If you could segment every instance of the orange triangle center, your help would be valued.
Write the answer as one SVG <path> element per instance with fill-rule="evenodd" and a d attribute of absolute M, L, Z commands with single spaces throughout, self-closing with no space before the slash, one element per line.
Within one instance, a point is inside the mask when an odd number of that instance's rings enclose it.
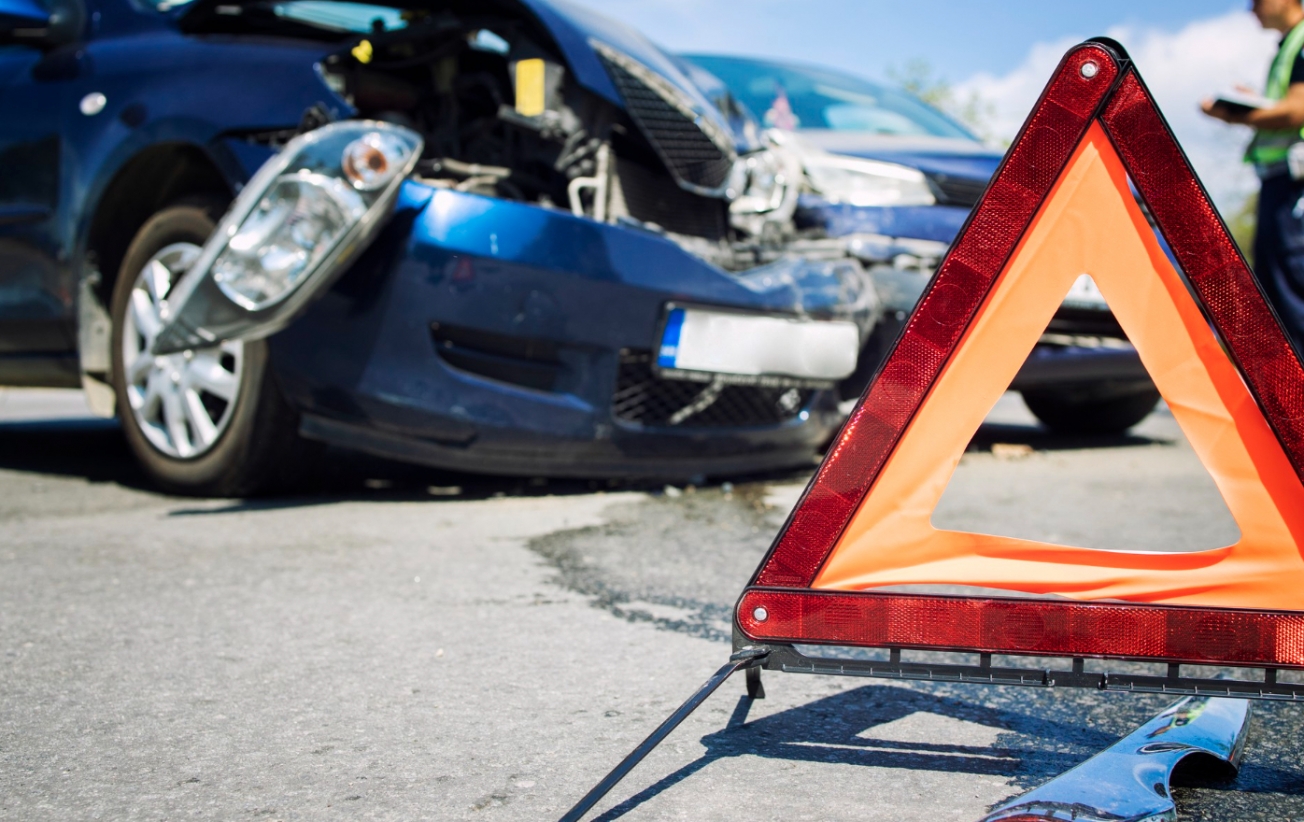
<path fill-rule="evenodd" d="M 837 542 L 811 587 L 819 589 L 860 590 L 907 584 L 958 584 L 1083 599 L 1298 611 L 1304 603 L 1304 488 L 1271 428 L 1133 199 L 1122 163 L 1100 125 L 1093 123 L 876 481 Z M 1223 497 L 1242 534 L 1236 544 L 1212 550 L 1184 553 L 1099 550 L 933 528 L 930 519 L 969 441 L 1032 350 L 1071 286 L 1085 272 L 1095 281 Z"/>

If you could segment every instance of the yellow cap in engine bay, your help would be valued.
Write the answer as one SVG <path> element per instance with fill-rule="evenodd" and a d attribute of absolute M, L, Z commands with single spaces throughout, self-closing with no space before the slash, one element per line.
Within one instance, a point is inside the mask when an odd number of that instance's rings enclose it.
<path fill-rule="evenodd" d="M 523 59 L 515 63 L 515 108 L 518 113 L 525 116 L 537 116 L 543 114 L 546 108 L 546 68 L 544 59 Z"/>

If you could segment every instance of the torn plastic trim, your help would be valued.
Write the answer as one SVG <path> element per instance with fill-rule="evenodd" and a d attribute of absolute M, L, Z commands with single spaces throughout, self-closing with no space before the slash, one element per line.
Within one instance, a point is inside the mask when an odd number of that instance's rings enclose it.
<path fill-rule="evenodd" d="M 881 316 L 883 307 L 876 285 L 859 261 L 850 257 L 828 260 L 811 259 L 804 256 L 789 255 L 768 264 L 732 274 L 735 281 L 755 294 L 784 295 L 784 308 L 797 318 L 820 320 L 847 320 L 858 325 L 862 344 Z"/>
<path fill-rule="evenodd" d="M 1023 820 L 1074 820 L 1078 822 L 1173 822 L 1178 818 L 1169 786 L 1174 768 L 1191 756 L 1206 757 L 1234 772 L 1239 766 L 1246 741 L 1250 711 L 1249 700 L 1214 697 L 1187 697 L 1166 709 L 1114 745 L 1048 783 L 1002 805 L 982 820 L 988 822 Z"/>
<path fill-rule="evenodd" d="M 167 295 L 162 312 L 165 323 L 151 349 L 157 355 L 213 345 L 224 340 L 264 338 L 288 325 L 314 297 L 323 292 L 373 240 L 391 213 L 403 183 L 411 173 L 422 152 L 423 140 L 417 133 L 397 125 L 375 121 L 345 121 L 329 124 L 292 139 L 281 152 L 266 162 L 237 197 L 194 263 Z M 270 246 L 276 237 L 293 239 L 297 250 L 309 255 L 281 292 L 261 301 L 241 294 L 238 285 L 219 281 L 218 265 L 228 257 L 244 256 L 247 271 L 256 271 L 247 259 Z M 358 175 L 359 152 L 377 146 L 386 147 L 394 165 L 378 180 Z M 322 239 L 308 240 L 294 235 L 306 221 L 337 219 L 338 230 Z M 283 191 L 281 204 L 273 202 L 272 191 L 297 187 L 301 194 L 291 202 Z M 319 201 L 307 204 L 302 192 L 310 190 Z M 321 206 L 337 213 L 323 217 Z M 257 260 L 267 274 L 263 256 Z M 299 208 L 312 212 L 304 219 Z"/>
<path fill-rule="evenodd" d="M 889 263 L 898 268 L 913 268 L 931 275 L 950 247 L 949 243 L 929 240 L 869 233 L 855 233 L 844 237 L 848 252 L 867 263 Z"/>

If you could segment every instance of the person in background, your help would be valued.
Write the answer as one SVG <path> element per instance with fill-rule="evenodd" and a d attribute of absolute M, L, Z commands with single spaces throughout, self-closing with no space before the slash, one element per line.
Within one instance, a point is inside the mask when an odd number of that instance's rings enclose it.
<path fill-rule="evenodd" d="M 1259 108 L 1236 107 L 1217 100 L 1205 100 L 1201 108 L 1206 114 L 1226 122 L 1251 126 L 1256 131 L 1244 158 L 1253 164 L 1261 182 L 1254 247 L 1254 273 L 1299 353 L 1304 351 L 1304 130 L 1304 8 L 1299 0 L 1252 0 L 1251 10 L 1263 27 L 1283 34 L 1280 48 L 1270 68 L 1264 95 L 1273 104 Z"/>

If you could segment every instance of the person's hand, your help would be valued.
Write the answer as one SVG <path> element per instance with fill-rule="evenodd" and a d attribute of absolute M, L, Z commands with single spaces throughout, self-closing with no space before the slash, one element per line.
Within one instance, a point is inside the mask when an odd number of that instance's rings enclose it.
<path fill-rule="evenodd" d="M 1228 123 L 1236 124 L 1240 124 L 1244 122 L 1244 115 L 1238 112 L 1234 112 L 1222 103 L 1211 98 L 1208 98 L 1201 102 L 1201 109 L 1204 114 Z"/>

